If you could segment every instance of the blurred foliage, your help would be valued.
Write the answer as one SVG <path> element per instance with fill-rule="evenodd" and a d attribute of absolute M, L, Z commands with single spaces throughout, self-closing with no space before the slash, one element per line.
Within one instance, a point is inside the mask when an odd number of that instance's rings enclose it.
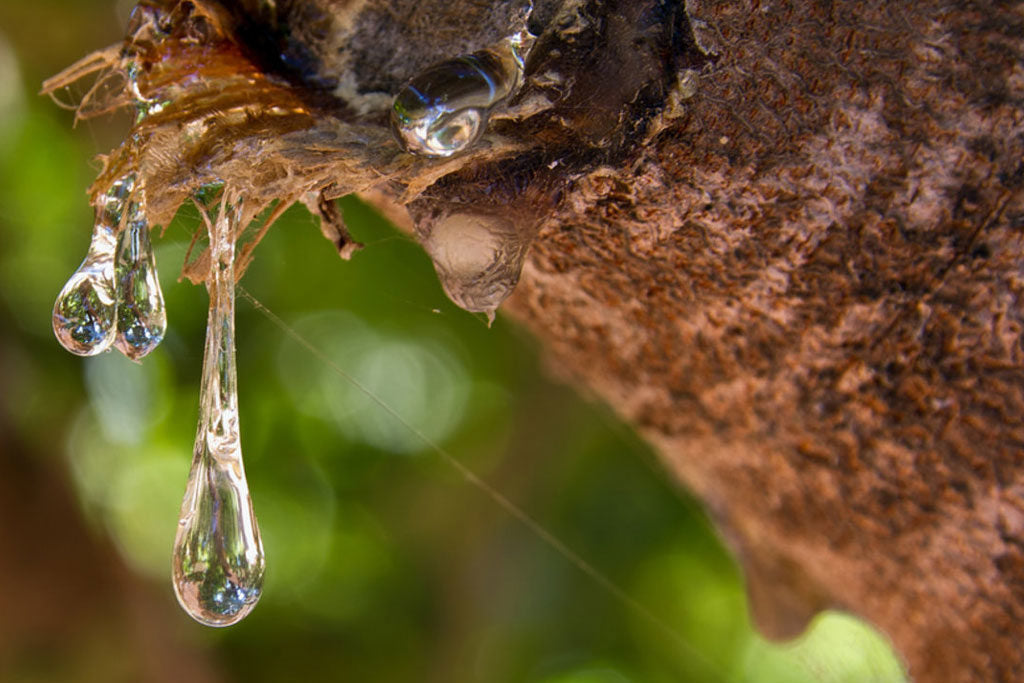
<path fill-rule="evenodd" d="M 607 411 L 546 378 L 534 342 L 500 316 L 493 328 L 448 303 L 422 250 L 354 197 L 341 202 L 350 229 L 367 247 L 350 262 L 341 262 L 305 210 L 291 209 L 263 242 L 242 286 L 287 324 L 286 331 L 241 297 L 237 321 L 243 451 L 269 560 L 264 599 L 249 618 L 228 630 L 207 629 L 178 616 L 196 646 L 213 652 L 228 680 L 604 683 L 691 681 L 901 681 L 900 668 L 884 640 L 854 618 L 827 613 L 799 641 L 783 646 L 768 644 L 752 631 L 738 571 L 694 501 L 675 488 L 648 448 Z M 207 303 L 204 289 L 176 281 L 188 242 L 199 223 L 195 210 L 185 206 L 156 245 L 171 328 L 165 343 L 139 366 L 114 353 L 84 360 L 65 353 L 53 338 L 49 319 L 54 296 L 86 251 L 91 219 L 84 192 L 92 173 L 88 159 L 116 142 L 123 120 L 88 122 L 72 131 L 70 114 L 33 95 L 39 80 L 86 52 L 116 39 L 126 4 L 45 1 L 30 5 L 0 8 L 0 297 L 4 420 L 40 453 L 65 460 L 85 515 L 96 535 L 110 537 L 125 561 L 173 603 L 168 562 L 194 435 Z M 575 551 L 628 596 L 625 600 L 593 580 L 460 475 L 447 458 L 458 459 Z M 288 329 L 321 350 L 329 363 L 298 342 Z M 368 397 L 347 379 L 353 376 L 378 398 Z M 79 671 L 51 680 L 90 680 Z M 378 399 L 403 417 L 404 425 L 378 404 Z M 653 625 L 640 610 L 652 612 L 663 626 Z"/>

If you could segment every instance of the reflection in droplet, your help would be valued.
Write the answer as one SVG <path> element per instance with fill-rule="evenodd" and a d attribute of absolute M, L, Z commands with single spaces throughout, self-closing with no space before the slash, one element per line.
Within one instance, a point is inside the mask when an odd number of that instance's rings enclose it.
<path fill-rule="evenodd" d="M 114 341 L 116 334 L 116 303 L 114 281 L 114 258 L 116 246 L 116 230 L 123 216 L 125 202 L 134 185 L 135 176 L 131 174 L 114 182 L 97 207 L 97 218 L 87 256 L 62 289 L 54 305 L 52 323 L 56 337 L 65 349 L 80 356 L 91 356 L 107 350 Z"/>
<path fill-rule="evenodd" d="M 143 206 L 139 203 L 133 203 L 128 223 L 118 237 L 115 264 L 117 311 L 117 335 L 114 343 L 117 349 L 132 360 L 139 360 L 153 350 L 163 339 L 166 329 L 166 315 L 163 296 L 158 279 L 155 258 Z"/>
<path fill-rule="evenodd" d="M 462 56 L 432 66 L 412 78 L 396 95 L 391 114 L 391 125 L 397 139 L 407 152 L 432 157 L 448 157 L 469 147 L 484 133 L 491 108 L 508 98 L 518 86 L 522 75 L 522 41 L 518 37 L 492 50 L 485 50 Z"/>
<path fill-rule="evenodd" d="M 240 443 L 234 334 L 234 254 L 233 229 L 241 211 L 237 207 L 230 209 L 225 202 L 210 231 L 210 271 L 208 279 L 210 302 L 200 401 L 200 417 L 191 469 L 181 511 L 172 562 L 174 588 L 179 602 L 188 614 L 201 623 L 211 626 L 226 626 L 238 622 L 252 610 L 261 595 L 264 572 L 263 547 L 244 472 Z"/>
<path fill-rule="evenodd" d="M 113 229 L 119 227 L 127 207 L 127 200 L 135 187 L 136 177 L 133 172 L 111 183 L 111 187 L 103 197 L 99 209 L 99 216 L 98 220 Z"/>

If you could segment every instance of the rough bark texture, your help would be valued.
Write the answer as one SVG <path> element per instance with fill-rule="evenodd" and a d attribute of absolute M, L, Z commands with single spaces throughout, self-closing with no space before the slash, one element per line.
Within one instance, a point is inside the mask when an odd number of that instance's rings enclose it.
<path fill-rule="evenodd" d="M 625 163 L 580 177 L 538 237 L 510 310 L 544 339 L 553 358 L 633 422 L 713 511 L 744 560 L 758 621 L 772 633 L 792 633 L 818 608 L 836 604 L 869 618 L 892 637 L 916 680 L 1021 680 L 1024 607 L 1024 390 L 1022 231 L 1024 227 L 1024 79 L 1021 6 L 861 3 L 691 3 L 688 10 L 705 47 L 718 55 L 683 114 Z"/>
<path fill-rule="evenodd" d="M 539 37 L 520 93 L 492 118 L 491 132 L 471 153 L 445 162 L 414 160 L 401 153 L 386 131 L 386 91 L 450 49 L 478 49 L 503 36 L 502 25 L 460 22 L 481 3 L 323 0 L 306 3 L 266 2 L 197 3 L 206 24 L 134 43 L 141 95 L 172 102 L 137 126 L 131 149 L 112 156 L 103 179 L 137 161 L 144 177 L 172 190 L 150 208 L 167 213 L 201 182 L 218 177 L 247 185 L 255 210 L 276 197 L 308 203 L 358 190 L 407 205 L 418 235 L 428 240 L 434 224 L 454 211 L 503 216 L 533 243 L 518 289 L 504 308 L 543 338 L 554 365 L 618 409 L 659 449 L 671 469 L 703 498 L 744 562 L 756 618 L 769 634 L 791 635 L 822 607 L 839 606 L 864 616 L 890 635 L 918 681 L 1012 681 L 1024 678 L 1024 456 L 1024 243 L 1024 4 L 759 1 L 538 2 Z M 174 76 L 198 44 L 206 78 Z M 514 24 L 524 4 L 508 1 L 488 6 Z M 247 63 L 255 81 L 228 82 Z M 393 59 L 372 60 L 384 43 Z"/>

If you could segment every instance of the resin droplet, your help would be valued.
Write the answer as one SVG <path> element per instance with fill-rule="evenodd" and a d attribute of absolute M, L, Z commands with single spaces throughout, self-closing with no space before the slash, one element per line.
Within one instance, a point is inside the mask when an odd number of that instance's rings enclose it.
<path fill-rule="evenodd" d="M 87 256 L 62 289 L 54 305 L 52 323 L 56 337 L 65 349 L 80 356 L 91 356 L 107 350 L 116 338 L 116 303 L 114 281 L 114 258 L 116 247 L 116 230 L 122 218 L 126 199 L 134 184 L 134 175 L 130 175 L 115 182 L 97 207 L 97 217 Z"/>
<path fill-rule="evenodd" d="M 200 402 L 200 417 L 190 474 L 183 502 L 173 555 L 173 585 L 179 602 L 188 614 L 201 623 L 211 626 L 226 626 L 238 622 L 252 610 L 261 595 L 264 572 L 263 547 L 245 476 L 240 445 L 234 339 L 234 260 L 233 223 L 238 221 L 238 211 L 226 211 L 222 209 L 210 231 L 210 273 L 208 279 L 210 303 Z"/>
<path fill-rule="evenodd" d="M 484 214 L 456 213 L 443 218 L 436 222 L 422 239 L 423 246 L 431 257 L 443 288 L 452 301 L 467 311 L 487 313 L 489 320 L 493 320 L 496 309 L 512 292 L 518 282 L 530 240 L 522 235 L 509 220 L 502 217 Z"/>
<path fill-rule="evenodd" d="M 162 291 L 160 287 L 148 225 L 142 204 L 133 204 L 128 223 L 118 238 L 115 262 L 117 310 L 117 332 L 114 346 L 131 360 L 139 360 L 153 350 L 163 339 L 166 329 L 166 315 Z"/>
<path fill-rule="evenodd" d="M 397 139 L 407 152 L 433 157 L 448 157 L 469 147 L 484 133 L 490 110 L 509 96 L 517 86 L 522 72 L 522 61 L 519 53 L 511 43 L 498 51 L 486 50 L 463 56 L 432 66 L 411 79 L 397 94 L 391 111 L 391 125 Z"/>

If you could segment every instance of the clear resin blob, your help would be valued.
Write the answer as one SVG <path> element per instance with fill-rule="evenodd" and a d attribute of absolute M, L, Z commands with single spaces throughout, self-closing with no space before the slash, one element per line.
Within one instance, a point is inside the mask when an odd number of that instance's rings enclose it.
<path fill-rule="evenodd" d="M 167 322 L 163 294 L 159 283 L 149 226 L 142 203 L 133 203 L 127 224 L 118 237 L 115 262 L 117 313 L 117 331 L 114 343 L 118 350 L 132 360 L 139 360 L 152 351 L 162 340 L 166 331 Z"/>
<path fill-rule="evenodd" d="M 508 98 L 518 86 L 523 70 L 523 40 L 517 35 L 495 50 L 484 50 L 452 59 L 428 68 L 411 79 L 396 95 L 391 112 L 391 129 L 406 152 L 430 157 L 448 157 L 466 149 L 479 139 L 485 130 L 491 109 Z"/>
<path fill-rule="evenodd" d="M 200 399 L 200 416 L 190 474 L 182 506 L 174 548 L 172 566 L 174 589 L 179 602 L 188 614 L 201 623 L 211 626 L 226 626 L 236 623 L 249 613 L 261 596 L 265 565 L 263 547 L 245 476 L 240 445 L 234 334 L 234 228 L 238 221 L 239 209 L 222 204 L 219 214 L 210 228 L 210 270 L 208 280 L 210 303 Z"/>
<path fill-rule="evenodd" d="M 87 256 L 62 289 L 54 305 L 52 320 L 53 330 L 59 342 L 70 352 L 82 356 L 92 356 L 111 348 L 117 333 L 114 261 L 117 244 L 116 232 L 123 218 L 126 203 L 135 181 L 134 175 L 129 175 L 114 182 L 97 207 L 97 216 Z"/>

